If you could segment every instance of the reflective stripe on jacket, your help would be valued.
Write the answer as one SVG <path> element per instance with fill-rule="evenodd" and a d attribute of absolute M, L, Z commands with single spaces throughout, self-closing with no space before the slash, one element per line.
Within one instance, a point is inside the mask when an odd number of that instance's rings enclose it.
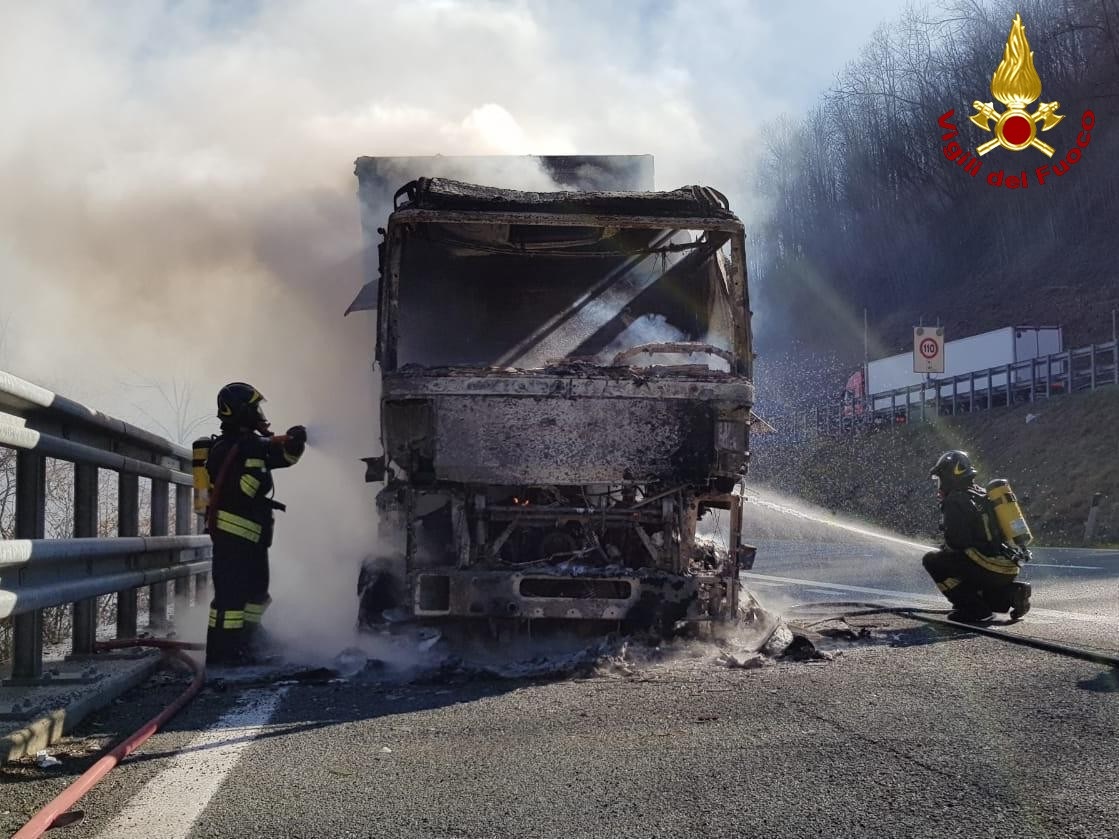
<path fill-rule="evenodd" d="M 206 467 L 213 482 L 221 475 L 225 460 L 236 447 L 237 463 L 232 463 L 224 476 L 224 487 L 215 487 L 211 502 L 216 504 L 215 528 L 253 543 L 270 544 L 274 505 L 270 497 L 274 487 L 270 470 L 289 467 L 299 461 L 304 449 L 303 443 L 290 440 L 280 443 L 253 433 L 244 432 L 239 434 L 222 434 L 211 447 Z"/>

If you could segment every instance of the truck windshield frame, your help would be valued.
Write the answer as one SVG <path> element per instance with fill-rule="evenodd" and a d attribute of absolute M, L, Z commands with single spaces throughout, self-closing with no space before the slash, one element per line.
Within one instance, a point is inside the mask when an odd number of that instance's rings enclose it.
<path fill-rule="evenodd" d="M 578 364 L 594 367 L 636 366 L 663 373 L 718 373 L 751 377 L 743 226 L 737 219 L 401 209 L 391 215 L 386 232 L 378 317 L 378 356 L 385 371 L 416 369 L 485 369 L 542 370 Z"/>

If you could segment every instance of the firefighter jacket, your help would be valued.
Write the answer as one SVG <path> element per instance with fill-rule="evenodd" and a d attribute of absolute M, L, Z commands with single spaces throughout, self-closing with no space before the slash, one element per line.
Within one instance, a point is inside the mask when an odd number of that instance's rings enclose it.
<path fill-rule="evenodd" d="M 270 470 L 294 465 L 302 455 L 305 445 L 302 441 L 291 440 L 281 443 L 251 432 L 231 432 L 222 434 L 211 446 L 206 465 L 212 485 L 210 520 L 212 529 L 233 535 L 264 547 L 271 546 L 274 510 L 280 506 L 270 498 L 274 488 Z M 234 460 L 225 468 L 227 460 L 232 456 Z"/>
<path fill-rule="evenodd" d="M 976 485 L 947 492 L 941 503 L 944 538 L 947 548 L 966 554 L 972 561 L 989 571 L 1002 574 L 1018 574 L 1019 566 L 1011 556 L 1011 552 L 1003 541 L 997 519 L 984 490 Z"/>

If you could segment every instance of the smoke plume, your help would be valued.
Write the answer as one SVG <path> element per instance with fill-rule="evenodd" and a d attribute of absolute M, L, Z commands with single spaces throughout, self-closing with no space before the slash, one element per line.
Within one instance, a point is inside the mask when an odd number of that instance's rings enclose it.
<path fill-rule="evenodd" d="M 277 497 L 290 505 L 277 528 L 271 622 L 290 636 L 340 643 L 352 624 L 357 562 L 376 547 L 371 495 L 358 458 L 379 453 L 370 314 L 340 316 L 363 281 L 353 161 L 358 155 L 653 153 L 660 188 L 705 181 L 720 186 L 750 215 L 743 179 L 757 125 L 769 115 L 808 103 L 883 13 L 875 4 L 822 4 L 813 26 L 762 2 L 666 5 L 425 2 L 324 4 L 292 1 L 262 4 L 156 2 L 7 4 L 0 11 L 0 100 L 4 108 L 0 167 L 0 367 L 144 426 L 211 413 L 213 393 L 228 380 L 249 380 L 268 397 L 267 411 L 278 431 L 298 422 L 319 430 L 302 464 L 277 476 Z M 137 382 L 186 383 L 194 401 L 170 407 Z M 540 174 L 530 165 L 510 170 L 507 186 L 540 187 Z M 797 50 L 818 60 L 811 67 L 789 64 Z"/>

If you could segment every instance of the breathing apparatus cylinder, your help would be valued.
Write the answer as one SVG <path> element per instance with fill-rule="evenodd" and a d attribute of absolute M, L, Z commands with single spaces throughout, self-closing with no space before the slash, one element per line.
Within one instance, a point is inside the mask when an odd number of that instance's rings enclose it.
<path fill-rule="evenodd" d="M 213 441 L 213 437 L 206 437 L 195 440 L 192 445 L 192 466 L 194 497 L 193 507 L 196 514 L 205 515 L 209 502 L 210 492 L 212 487 L 209 473 L 206 464 Z"/>
<path fill-rule="evenodd" d="M 997 479 L 987 483 L 987 497 L 994 509 L 999 526 L 1005 539 L 1011 544 L 1024 549 L 1033 541 L 1033 537 L 1017 499 L 1006 479 Z"/>

